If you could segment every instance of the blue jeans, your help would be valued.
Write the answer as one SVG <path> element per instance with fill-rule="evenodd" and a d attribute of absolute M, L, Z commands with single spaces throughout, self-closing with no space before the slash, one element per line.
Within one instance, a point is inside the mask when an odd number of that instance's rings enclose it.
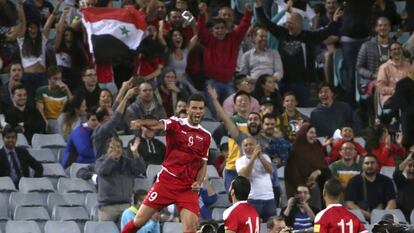
<path fill-rule="evenodd" d="M 253 206 L 254 206 L 258 213 L 264 223 L 267 222 L 268 218 L 277 214 L 276 211 L 276 206 L 275 201 L 274 199 L 266 200 L 262 200 L 248 199 L 248 203 L 249 203 Z"/>
<path fill-rule="evenodd" d="M 231 183 L 238 175 L 236 171 L 234 170 L 230 170 L 224 169 L 223 173 L 225 189 L 228 194 Z"/>
<path fill-rule="evenodd" d="M 218 101 L 222 104 L 227 97 L 234 93 L 234 90 L 232 81 L 223 82 L 219 82 L 211 79 L 206 82 L 209 84 L 216 90 L 218 97 Z M 212 114 L 214 118 L 218 118 L 217 117 L 216 111 L 212 103 L 212 101 L 207 91 L 207 85 L 206 86 L 206 91 L 205 89 L 207 105 L 211 111 Z"/>

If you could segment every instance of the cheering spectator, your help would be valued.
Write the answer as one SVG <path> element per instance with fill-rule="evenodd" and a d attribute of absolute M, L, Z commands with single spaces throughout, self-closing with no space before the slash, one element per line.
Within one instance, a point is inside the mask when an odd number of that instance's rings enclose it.
<path fill-rule="evenodd" d="M 229 151 L 228 144 L 226 141 L 225 143 L 221 144 L 220 147 L 220 153 L 216 158 L 214 164 L 215 167 L 220 177 L 223 177 L 223 173 L 227 158 L 228 158 Z"/>
<path fill-rule="evenodd" d="M 350 209 L 360 209 L 367 220 L 370 219 L 371 211 L 374 209 L 396 209 L 396 193 L 391 179 L 377 172 L 378 168 L 378 165 L 376 157 L 372 155 L 366 155 L 364 158 L 362 168 L 362 174 L 354 176 L 348 183 L 345 194 L 345 198 L 346 206 Z"/>
<path fill-rule="evenodd" d="M 35 108 L 28 106 L 27 101 L 27 92 L 23 85 L 17 85 L 11 90 L 13 103 L 13 107 L 8 108 L 5 112 L 5 121 L 13 127 L 17 128 L 18 132 L 23 133 L 28 141 L 31 142 L 34 133 L 45 133 L 46 127 L 46 123 L 43 118 L 39 111 Z"/>
<path fill-rule="evenodd" d="M 288 199 L 294 195 L 299 184 L 305 184 L 312 186 L 316 184 L 321 187 L 326 179 L 331 175 L 324 159 L 324 154 L 322 150 L 322 147 L 316 137 L 316 129 L 308 123 L 304 123 L 297 133 L 295 142 L 293 144 L 291 152 L 287 161 L 285 170 L 286 190 Z"/>
<path fill-rule="evenodd" d="M 179 100 L 181 99 L 177 100 L 175 107 L 175 116 L 178 116 L 180 112 L 187 112 L 187 104 L 185 100 Z"/>
<path fill-rule="evenodd" d="M 86 103 L 88 109 L 91 109 L 93 107 L 97 107 L 99 102 L 100 102 L 100 94 L 104 95 L 106 93 L 101 93 L 101 89 L 97 83 L 97 78 L 95 69 L 93 66 L 89 65 L 83 69 L 81 73 L 82 79 L 82 84 L 80 84 L 79 88 L 75 91 L 74 95 L 78 95 L 83 97 L 85 99 Z M 108 106 L 112 106 L 112 101 L 107 101 L 107 100 L 105 95 L 105 99 L 103 95 L 102 100 L 102 102 L 108 102 Z"/>
<path fill-rule="evenodd" d="M 276 115 L 278 115 L 282 110 L 282 103 L 280 95 L 278 90 L 277 87 L 276 77 L 273 76 L 268 74 L 263 74 L 257 79 L 254 90 L 252 94 L 252 96 L 256 98 L 257 100 L 261 101 L 268 97 L 271 99 L 273 107 L 274 108 L 272 113 Z"/>
<path fill-rule="evenodd" d="M 252 187 L 249 194 L 248 201 L 250 204 L 254 206 L 263 222 L 266 222 L 268 218 L 276 214 L 275 205 L 276 207 L 273 191 L 271 178 L 274 171 L 270 157 L 262 152 L 260 146 L 252 136 L 245 138 L 242 142 L 243 156 L 236 160 L 236 169 L 238 174 L 249 179 Z"/>
<path fill-rule="evenodd" d="M 7 126 L 2 129 L 2 134 L 4 145 L 0 150 L 0 177 L 5 176 L 10 176 L 17 188 L 21 177 L 30 177 L 29 168 L 31 168 L 34 170 L 34 177 L 41 177 L 43 173 L 43 167 L 36 159 L 32 157 L 26 149 L 20 147 L 16 147 L 17 137 L 17 131 L 13 127 Z"/>
<path fill-rule="evenodd" d="M 344 102 L 334 100 L 334 90 L 332 86 L 326 83 L 319 84 L 318 93 L 320 102 L 317 106 L 311 113 L 310 121 L 312 125 L 316 128 L 318 136 L 326 136 L 330 137 L 334 134 L 335 130 L 340 128 L 346 125 L 351 125 L 353 129 L 357 132 L 360 130 L 361 126 L 360 120 L 356 114 L 348 104 Z"/>
<path fill-rule="evenodd" d="M 74 96 L 66 102 L 61 113 L 57 119 L 57 123 L 58 133 L 63 136 L 64 139 L 67 140 L 71 132 L 82 123 L 85 122 L 86 112 L 87 109 L 86 102 L 83 97 L 79 96 Z"/>
<path fill-rule="evenodd" d="M 410 63 L 405 60 L 403 53 L 402 46 L 398 42 L 394 42 L 389 46 L 390 59 L 379 67 L 377 78 L 377 86 L 380 97 L 381 106 L 394 94 L 396 83 L 400 80 L 406 76 L 410 68 Z"/>
<path fill-rule="evenodd" d="M 74 129 L 70 134 L 67 141 L 66 147 L 63 158 L 61 162 L 62 166 L 65 168 L 69 167 L 73 162 L 79 163 L 90 164 L 94 163 L 96 159 L 95 152 L 94 152 L 91 138 L 93 131 L 99 124 L 95 110 L 89 110 L 86 119 L 87 121 Z"/>
<path fill-rule="evenodd" d="M 175 70 L 167 68 L 163 70 L 157 81 L 159 82 L 159 86 L 155 89 L 154 94 L 156 96 L 158 103 L 161 103 L 166 113 L 167 117 L 170 117 L 174 115 L 174 107 L 179 99 L 183 100 L 187 99 L 189 94 L 183 84 L 177 82 L 177 78 Z"/>
<path fill-rule="evenodd" d="M 99 96 L 98 104 L 98 108 L 103 109 L 105 109 L 110 113 L 114 112 L 112 110 L 114 98 L 110 90 L 103 88 L 105 89 L 101 89 Z"/>
<path fill-rule="evenodd" d="M 62 111 L 67 100 L 71 98 L 72 95 L 68 87 L 62 80 L 62 74 L 61 69 L 55 66 L 50 66 L 47 71 L 48 85 L 40 87 L 36 90 L 36 107 L 41 114 L 43 118 L 47 123 L 47 133 L 58 133 L 58 127 L 57 120 Z"/>
<path fill-rule="evenodd" d="M 282 210 L 282 214 L 286 219 L 286 225 L 293 227 L 294 230 L 306 229 L 313 226 L 313 221 L 315 218 L 315 214 L 319 212 L 319 209 L 310 205 L 309 200 L 310 202 L 311 196 L 310 189 L 305 185 L 299 185 L 297 188 L 296 193 L 294 197 L 290 197 L 287 203 L 287 207 Z"/>
<path fill-rule="evenodd" d="M 21 84 L 21 80 L 23 73 L 23 68 L 20 62 L 12 62 L 10 65 L 10 70 L 9 72 L 10 78 L 8 82 L 3 84 L 0 88 L 0 111 L 5 111 L 9 108 L 13 106 L 12 97 L 12 89 L 16 86 L 20 84 Z"/>
<path fill-rule="evenodd" d="M 295 94 L 292 92 L 286 92 L 283 97 L 283 103 L 284 111 L 277 118 L 277 125 L 281 130 L 283 134 L 286 139 L 293 143 L 296 137 L 296 133 L 299 129 L 303 121 L 309 121 L 309 118 L 304 115 L 297 110 L 297 100 Z"/>
<path fill-rule="evenodd" d="M 216 202 L 218 198 L 218 196 L 213 186 L 209 180 L 209 176 L 208 178 L 207 174 L 204 178 L 203 182 L 201 185 L 199 194 L 199 198 L 200 212 L 201 218 L 206 220 L 210 220 L 212 219 L 212 215 L 211 211 L 208 206 L 210 206 Z"/>
<path fill-rule="evenodd" d="M 366 139 L 366 149 L 368 153 L 372 154 L 376 157 L 377 161 L 377 167 L 379 172 L 382 166 L 395 166 L 394 156 L 397 155 L 401 157 L 405 157 L 405 150 L 401 143 L 403 138 L 402 134 L 398 133 L 396 136 L 396 144 L 391 142 L 391 136 L 389 133 L 387 128 L 382 125 L 377 125 L 368 129 Z"/>
<path fill-rule="evenodd" d="M 144 83 L 139 84 L 138 89 L 139 91 L 135 101 L 127 108 L 125 115 L 125 120 L 127 123 L 133 120 L 137 119 L 141 119 L 147 115 L 151 115 L 157 118 L 157 119 L 161 119 L 166 118 L 166 113 L 163 107 L 157 100 L 155 97 L 153 89 L 150 83 L 146 82 L 142 82 Z"/>
<path fill-rule="evenodd" d="M 402 210 L 408 220 L 411 213 L 414 208 L 414 158 L 413 160 L 414 147 L 411 147 L 410 152 L 406 159 L 397 166 L 394 172 L 393 177 L 395 183 L 398 191 L 397 200 L 397 208 Z"/>
<path fill-rule="evenodd" d="M 223 103 L 225 99 L 233 93 L 233 86 L 231 82 L 231 79 L 236 67 L 239 48 L 242 41 L 247 32 L 252 16 L 252 9 L 251 5 L 246 6 L 246 11 L 240 24 L 233 31 L 229 32 L 226 30 L 225 21 L 222 19 L 214 19 L 211 21 L 212 25 L 212 33 L 207 29 L 205 25 L 207 10 L 207 5 L 204 3 L 200 3 L 199 6 L 200 14 L 198 20 L 198 35 L 203 46 L 203 57 L 205 76 L 211 80 L 208 80 L 209 84 L 215 88 L 218 94 L 218 99 L 220 103 Z M 213 109 L 210 98 L 207 98 L 210 108 Z"/>
<path fill-rule="evenodd" d="M 236 111 L 235 108 L 235 103 L 234 98 L 238 91 L 242 91 L 251 94 L 252 90 L 252 83 L 248 76 L 244 74 L 237 74 L 233 79 L 233 84 L 236 90 L 236 92 L 226 98 L 223 104 L 223 107 L 226 113 L 230 116 L 234 115 Z M 259 103 L 257 99 L 251 96 L 250 97 L 250 108 L 249 112 L 259 112 Z"/>
<path fill-rule="evenodd" d="M 239 65 L 240 67 L 240 72 L 249 75 L 252 79 L 252 81 L 256 81 L 260 76 L 266 74 L 271 74 L 279 83 L 283 77 L 283 68 L 281 59 L 278 51 L 267 48 L 268 30 L 261 28 L 257 28 L 253 33 L 253 41 L 255 44 L 255 48 L 252 49 L 243 54 Z"/>
<path fill-rule="evenodd" d="M 269 218 L 267 224 L 267 232 L 270 233 L 287 233 L 291 231 L 291 228 L 286 226 L 285 220 L 284 217 L 280 216 L 273 216 Z"/>
<path fill-rule="evenodd" d="M 353 128 L 350 126 L 345 125 L 345 126 L 341 128 L 340 137 L 340 138 L 336 140 L 330 139 L 324 144 L 329 144 L 331 147 L 331 151 L 330 151 L 327 159 L 328 163 L 332 163 L 340 159 L 341 159 L 340 151 L 343 144 L 347 142 L 349 142 L 353 144 L 356 151 L 357 151 L 357 155 L 362 156 L 364 156 L 366 153 L 365 149 L 357 142 L 354 139 L 354 135 Z"/>
<path fill-rule="evenodd" d="M 335 162 L 330 165 L 329 167 L 333 176 L 336 176 L 341 183 L 344 188 L 346 187 L 350 179 L 354 176 L 360 174 L 360 173 L 362 169 L 360 164 L 355 161 L 356 155 L 357 157 L 357 152 L 355 146 L 352 142 L 344 142 L 341 147 L 341 149 L 339 152 L 340 156 L 341 154 L 342 159 Z"/>
<path fill-rule="evenodd" d="M 331 23 L 325 28 L 321 30 L 313 32 L 307 31 L 302 31 L 302 17 L 299 13 L 294 12 L 287 17 L 287 28 L 275 25 L 266 17 L 262 5 L 261 0 L 256 0 L 256 9 L 258 18 L 261 23 L 263 23 L 267 30 L 279 40 L 279 52 L 283 62 L 284 79 L 282 79 L 281 86 L 282 93 L 288 91 L 293 91 L 298 98 L 300 106 L 307 106 L 310 94 L 307 82 L 312 79 L 312 75 L 314 72 L 314 63 L 310 55 L 312 50 L 308 47 L 312 44 L 319 43 L 326 39 L 330 35 L 337 26 L 337 21 L 341 15 L 340 11 L 335 12 L 332 23 Z M 302 47 L 305 43 L 306 48 Z"/>

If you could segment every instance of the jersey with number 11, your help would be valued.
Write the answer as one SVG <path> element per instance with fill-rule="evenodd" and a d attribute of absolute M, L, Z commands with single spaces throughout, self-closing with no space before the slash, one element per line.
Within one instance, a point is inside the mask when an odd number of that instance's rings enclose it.
<path fill-rule="evenodd" d="M 332 204 L 325 209 L 318 213 L 315 218 L 314 231 L 316 233 L 368 233 L 364 226 L 362 222 L 352 213 L 346 208 L 339 204 Z"/>
<path fill-rule="evenodd" d="M 230 207 L 224 211 L 223 216 L 225 229 L 230 230 L 237 233 L 259 233 L 260 229 L 260 218 L 255 208 L 246 201 L 241 201 L 234 204 Z"/>

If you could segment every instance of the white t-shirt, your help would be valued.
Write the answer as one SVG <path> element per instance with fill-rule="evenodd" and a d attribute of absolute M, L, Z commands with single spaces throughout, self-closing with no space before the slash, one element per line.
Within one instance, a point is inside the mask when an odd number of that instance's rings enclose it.
<path fill-rule="evenodd" d="M 22 51 L 23 49 L 24 37 L 21 37 L 17 38 L 18 45 L 20 50 L 20 54 L 23 68 L 26 68 L 36 64 L 36 63 L 40 63 L 42 66 L 46 67 L 46 48 L 47 38 L 42 35 L 41 49 L 41 53 L 39 57 L 29 56 L 31 57 L 24 57 Z M 39 33 L 41 33 L 40 30 Z"/>
<path fill-rule="evenodd" d="M 261 161 L 257 158 L 254 163 L 252 173 L 248 178 L 251 184 L 251 189 L 249 194 L 248 199 L 261 200 L 269 200 L 274 199 L 274 195 L 273 191 L 271 178 L 271 174 L 266 171 Z M 237 160 L 236 161 L 236 171 L 238 172 L 247 165 L 250 160 L 246 155 L 244 155 Z M 272 162 L 268 155 L 263 154 L 264 159 L 270 163 Z"/>

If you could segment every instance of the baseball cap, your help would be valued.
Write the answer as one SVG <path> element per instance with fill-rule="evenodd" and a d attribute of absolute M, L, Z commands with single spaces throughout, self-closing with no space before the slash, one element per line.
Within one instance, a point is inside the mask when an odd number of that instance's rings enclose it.
<path fill-rule="evenodd" d="M 273 104 L 271 97 L 263 97 L 260 102 L 260 105 L 269 104 Z"/>

